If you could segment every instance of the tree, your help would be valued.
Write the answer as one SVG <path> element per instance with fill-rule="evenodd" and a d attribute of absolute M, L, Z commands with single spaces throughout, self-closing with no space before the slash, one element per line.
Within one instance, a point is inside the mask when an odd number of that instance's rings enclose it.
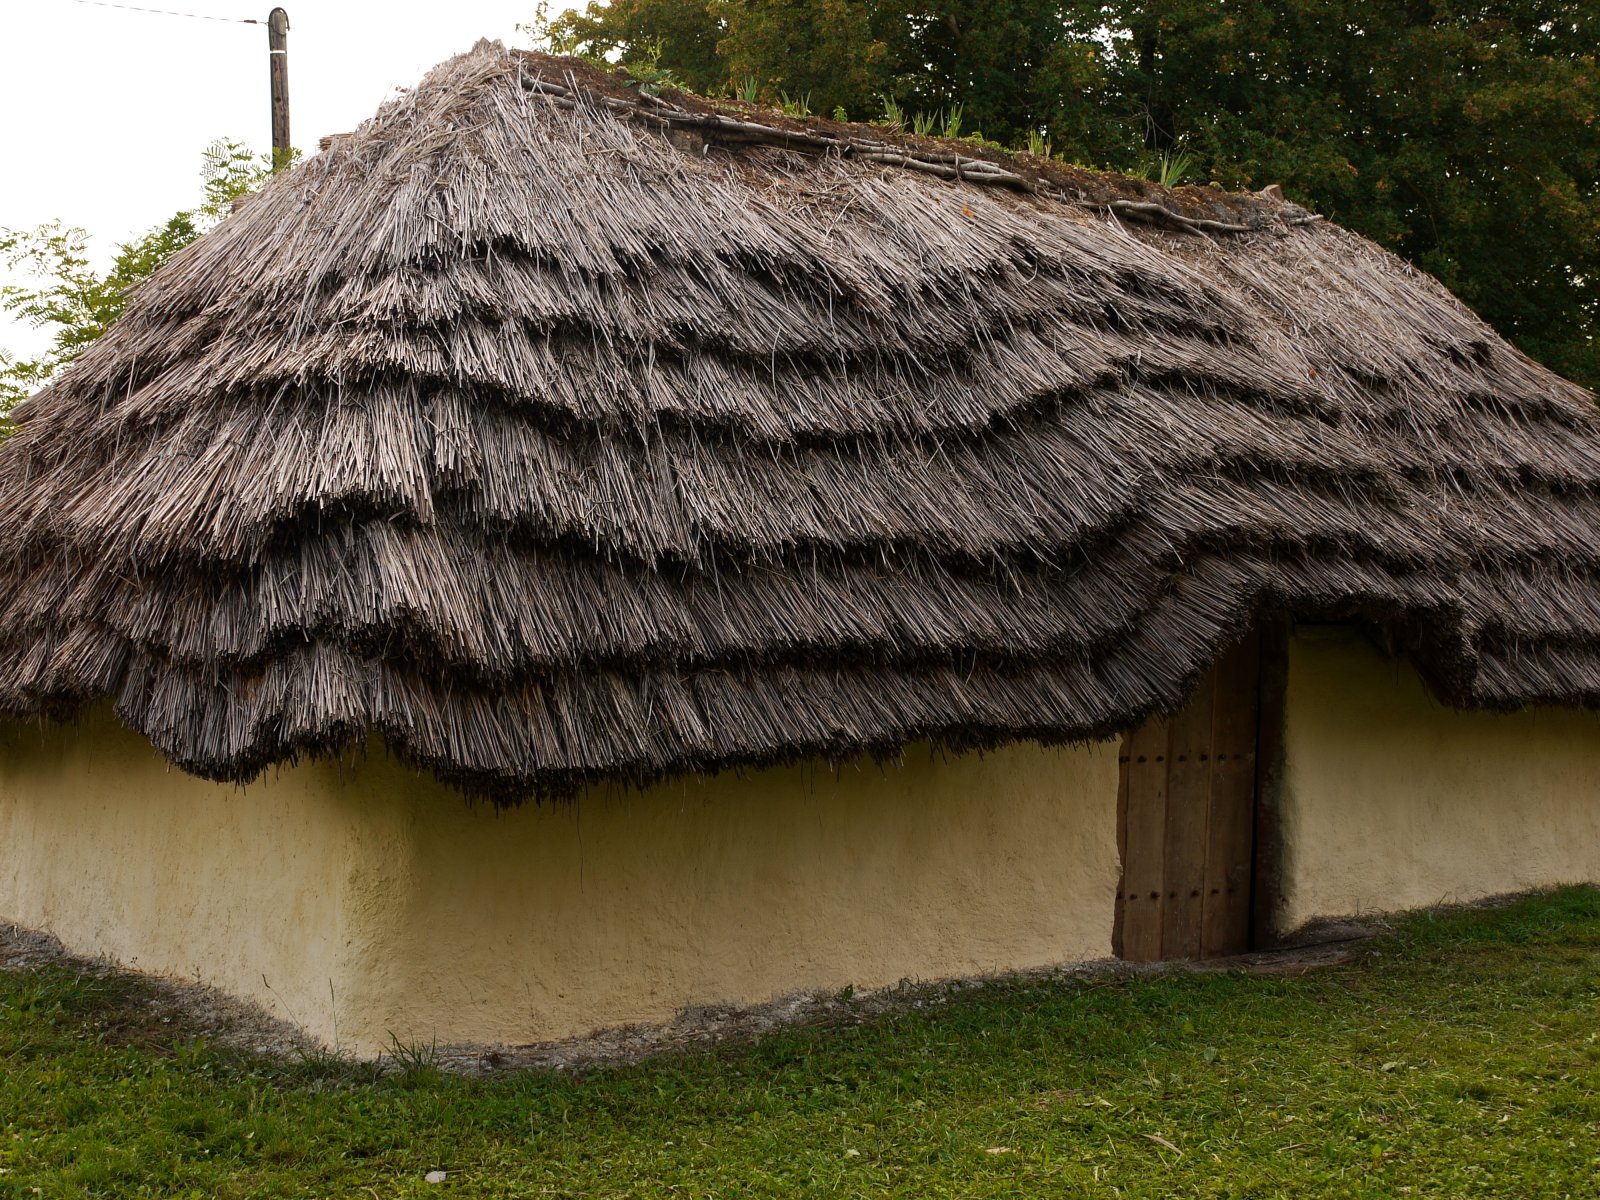
<path fill-rule="evenodd" d="M 875 98 L 890 82 L 889 50 L 875 22 L 877 5 L 867 0 L 734 0 L 726 5 L 727 33 L 717 47 L 733 81 L 754 80 L 766 96 L 787 97 L 820 112 L 876 110 Z"/>
<path fill-rule="evenodd" d="M 953 112 L 960 105 L 964 127 L 1004 144 L 1026 144 L 1030 133 L 1051 138 L 1059 148 L 1072 147 L 1080 155 L 1095 146 L 1093 132 L 1099 123 L 1095 97 L 1108 90 L 1103 48 L 1096 35 L 1101 23 L 1101 4 L 1089 2 L 1064 3 L 1035 0 L 952 0 L 896 10 L 895 20 L 878 19 L 891 47 L 897 99 L 909 110 Z"/>
<path fill-rule="evenodd" d="M 752 85 L 764 99 L 802 101 L 819 112 L 842 107 L 865 111 L 888 81 L 887 49 L 873 27 L 876 5 L 869 0 L 701 0 L 591 0 L 585 9 L 548 17 L 548 5 L 541 2 L 534 22 L 525 28 L 538 43 L 558 53 L 572 53 L 654 73 L 668 72 L 672 82 L 697 93 L 718 94 Z"/>
<path fill-rule="evenodd" d="M 729 79 L 727 66 L 716 49 L 727 30 L 724 0 L 617 0 L 609 4 L 591 0 L 584 11 L 570 10 L 549 18 L 547 2 L 539 3 L 534 21 L 523 29 L 539 44 L 559 54 L 576 54 L 632 67 L 665 65 L 679 86 L 705 95 L 721 91 Z"/>
<path fill-rule="evenodd" d="M 14 404 L 39 388 L 101 335 L 123 311 L 131 289 L 226 215 L 234 199 L 259 187 L 272 172 L 271 157 L 256 158 L 240 144 L 225 140 L 214 143 L 203 152 L 201 202 L 193 209 L 183 210 L 135 240 L 120 244 L 108 269 L 95 271 L 88 254 L 89 236 L 84 230 L 53 221 L 23 232 L 0 227 L 0 259 L 32 283 L 0 285 L 0 309 L 35 327 L 51 332 L 49 346 L 37 357 L 21 359 L 0 349 L 0 418 Z"/>
<path fill-rule="evenodd" d="M 1433 273 L 1508 338 L 1561 373 L 1600 388 L 1600 171 L 1600 62 L 1600 6 L 1572 0 L 1422 0 L 1380 6 L 1352 0 L 1292 0 L 1269 6 L 1231 0 L 1159 0 L 1114 6 L 1128 32 L 1112 116 L 1127 147 L 1138 137 L 1151 150 L 1181 145 L 1225 185 L 1249 188 L 1280 181 L 1290 194 Z M 1113 160 L 1127 165 L 1137 156 L 1125 151 Z"/>

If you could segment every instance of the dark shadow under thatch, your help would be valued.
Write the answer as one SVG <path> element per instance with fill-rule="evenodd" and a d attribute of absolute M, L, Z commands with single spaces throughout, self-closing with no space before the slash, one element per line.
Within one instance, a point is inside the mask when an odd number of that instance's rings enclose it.
<path fill-rule="evenodd" d="M 1595 705 L 1600 698 L 1600 423 L 1591 397 L 1510 348 L 1436 283 L 1367 242 L 1277 200 L 1140 184 L 885 133 L 634 93 L 592 66 L 480 44 L 270 186 L 142 287 L 114 329 L 23 409 L 0 466 L 7 520 L 0 530 L 0 711 L 65 717 L 100 696 L 185 770 L 245 780 L 274 762 L 360 743 L 373 728 L 405 759 L 497 801 L 569 791 L 585 783 L 898 748 L 917 738 L 957 747 L 1103 736 L 1181 702 L 1189 685 L 1262 607 L 1382 622 L 1451 702 L 1462 706 Z"/>

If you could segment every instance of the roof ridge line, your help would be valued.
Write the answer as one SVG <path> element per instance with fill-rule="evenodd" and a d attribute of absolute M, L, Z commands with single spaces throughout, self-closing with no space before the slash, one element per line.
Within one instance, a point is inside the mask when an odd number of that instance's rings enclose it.
<path fill-rule="evenodd" d="M 1188 233 L 1244 234 L 1259 231 L 1266 223 L 1251 224 L 1193 217 L 1157 202 L 1120 199 L 1096 202 L 1040 183 L 983 158 L 913 149 L 893 142 L 859 137 L 842 137 L 805 129 L 794 130 L 731 117 L 720 113 L 695 113 L 649 93 L 639 92 L 634 103 L 580 86 L 573 72 L 567 71 L 567 84 L 554 83 L 541 73 L 528 74 L 526 61 L 518 61 L 519 82 L 525 90 L 548 97 L 555 106 L 570 110 L 578 108 L 580 98 L 626 118 L 644 121 L 663 129 L 696 131 L 709 142 L 731 142 L 820 154 L 833 153 L 862 162 L 897 167 L 960 182 L 1003 187 L 1112 214 L 1125 219 Z M 1305 226 L 1324 220 L 1319 213 L 1284 212 L 1279 217 L 1285 226 Z"/>

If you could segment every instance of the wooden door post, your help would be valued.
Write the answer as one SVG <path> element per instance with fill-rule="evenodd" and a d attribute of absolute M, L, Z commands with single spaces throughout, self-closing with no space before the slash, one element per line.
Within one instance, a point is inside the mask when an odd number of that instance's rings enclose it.
<path fill-rule="evenodd" d="M 287 35 L 289 24 L 287 13 L 282 7 L 275 7 L 268 16 L 270 93 L 273 162 L 275 170 L 286 163 L 291 146 L 290 133 L 287 56 Z"/>

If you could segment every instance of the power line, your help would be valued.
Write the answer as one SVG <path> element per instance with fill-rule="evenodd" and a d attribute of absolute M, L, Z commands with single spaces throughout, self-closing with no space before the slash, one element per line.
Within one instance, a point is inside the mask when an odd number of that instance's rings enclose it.
<path fill-rule="evenodd" d="M 93 6 L 141 13 L 207 20 L 219 22 L 261 25 L 263 21 L 256 19 L 245 19 L 142 7 L 110 2 L 110 0 L 71 0 L 76 3 Z"/>

